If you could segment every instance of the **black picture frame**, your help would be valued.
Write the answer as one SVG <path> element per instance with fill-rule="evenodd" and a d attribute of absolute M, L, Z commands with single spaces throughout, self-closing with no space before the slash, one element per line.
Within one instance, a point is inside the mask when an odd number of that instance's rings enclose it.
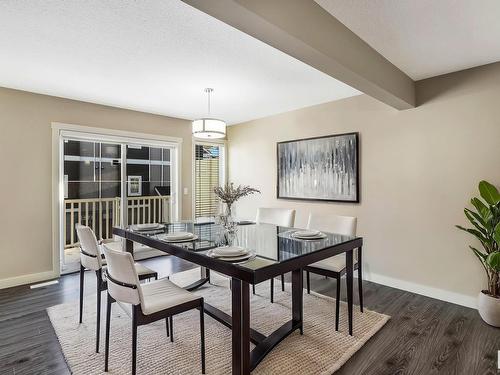
<path fill-rule="evenodd" d="M 290 200 L 325 202 L 359 203 L 360 203 L 360 172 L 359 164 L 360 166 L 359 149 L 359 132 L 351 132 L 347 133 L 344 133 L 298 139 L 277 142 L 276 147 L 276 174 L 277 178 L 276 195 L 277 199 Z M 280 145 L 299 142 L 307 142 L 320 139 L 341 137 L 343 136 L 354 136 L 355 144 L 355 158 L 356 164 L 354 169 L 355 171 L 355 195 L 354 199 L 332 199 L 308 197 L 293 197 L 280 195 Z"/>

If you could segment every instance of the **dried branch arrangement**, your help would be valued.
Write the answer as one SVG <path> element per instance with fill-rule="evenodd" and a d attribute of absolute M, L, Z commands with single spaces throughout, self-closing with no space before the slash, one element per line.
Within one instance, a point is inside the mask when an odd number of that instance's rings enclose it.
<path fill-rule="evenodd" d="M 231 212 L 231 208 L 234 203 L 241 198 L 255 193 L 261 193 L 258 189 L 253 188 L 249 186 L 243 185 L 234 186 L 234 183 L 227 183 L 223 186 L 214 188 L 214 194 L 218 197 L 220 201 L 226 204 L 229 212 Z"/>

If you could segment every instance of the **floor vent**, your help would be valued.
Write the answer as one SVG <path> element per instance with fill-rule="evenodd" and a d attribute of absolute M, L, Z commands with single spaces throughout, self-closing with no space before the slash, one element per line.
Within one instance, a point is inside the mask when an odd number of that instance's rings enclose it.
<path fill-rule="evenodd" d="M 52 280 L 50 281 L 49 281 L 37 284 L 30 285 L 30 289 L 34 289 L 44 287 L 51 285 L 57 284 L 60 282 L 57 280 Z"/>

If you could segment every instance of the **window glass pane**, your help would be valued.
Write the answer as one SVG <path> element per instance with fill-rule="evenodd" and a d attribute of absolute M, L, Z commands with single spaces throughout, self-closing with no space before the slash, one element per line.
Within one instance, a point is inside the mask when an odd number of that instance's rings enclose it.
<path fill-rule="evenodd" d="M 168 182 L 168 185 L 170 185 L 171 179 L 171 166 L 169 165 L 164 165 L 163 168 L 163 177 L 166 182 Z"/>
<path fill-rule="evenodd" d="M 100 180 L 104 182 L 120 182 L 121 178 L 121 159 L 105 159 L 103 158 L 100 162 Z"/>
<path fill-rule="evenodd" d="M 72 140 L 66 140 L 64 143 L 64 170 L 65 192 L 65 198 L 72 199 L 76 199 L 95 198 L 99 196 L 99 188 L 96 179 L 96 174 L 97 168 L 94 142 L 88 142 Z"/>
<path fill-rule="evenodd" d="M 197 144 L 195 147 L 195 218 L 206 217 L 212 217 L 218 214 L 220 205 L 218 200 L 214 194 L 213 189 L 221 184 L 220 177 L 221 173 L 221 146 L 217 145 L 205 145 Z"/>
<path fill-rule="evenodd" d="M 149 147 L 145 147 L 137 145 L 128 145 L 127 148 L 127 159 L 136 159 L 149 160 Z"/>
<path fill-rule="evenodd" d="M 98 143 L 98 151 L 95 152 L 101 158 L 98 158 L 99 164 L 98 168 L 99 170 L 98 178 L 100 182 L 100 198 L 104 199 L 121 197 L 121 145 L 117 144 Z"/>
<path fill-rule="evenodd" d="M 162 149 L 160 148 L 152 148 L 154 147 L 150 148 L 150 160 L 161 161 L 162 159 Z"/>
<path fill-rule="evenodd" d="M 64 156 L 70 155 L 75 156 L 82 156 L 95 157 L 94 142 L 90 142 L 71 140 L 64 140 Z"/>
<path fill-rule="evenodd" d="M 95 162 L 91 161 L 66 160 L 64 163 L 64 172 L 67 177 L 68 183 L 72 183 L 74 185 L 76 183 L 90 182 L 94 182 L 95 178 Z M 68 198 L 79 198 L 79 190 L 73 190 Z"/>
<path fill-rule="evenodd" d="M 170 153 L 170 149 L 163 149 L 163 160 L 165 161 L 169 161 L 171 160 Z"/>
<path fill-rule="evenodd" d="M 101 155 L 103 158 L 107 158 L 120 159 L 121 150 L 121 146 L 118 144 L 110 144 L 102 143 L 101 146 Z"/>
<path fill-rule="evenodd" d="M 162 166 L 160 165 L 151 165 L 150 170 L 150 177 L 152 184 L 150 192 L 151 195 L 155 194 L 154 193 L 154 186 L 159 183 L 161 184 L 162 178 Z"/>

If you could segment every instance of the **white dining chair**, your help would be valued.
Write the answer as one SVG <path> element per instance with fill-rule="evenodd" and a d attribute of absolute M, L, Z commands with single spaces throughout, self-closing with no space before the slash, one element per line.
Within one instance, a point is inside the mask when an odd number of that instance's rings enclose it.
<path fill-rule="evenodd" d="M 294 226 L 296 210 L 295 209 L 277 208 L 266 208 L 262 207 L 257 209 L 256 222 L 258 224 L 263 223 L 272 224 L 277 226 L 288 227 L 292 227 Z"/>
<path fill-rule="evenodd" d="M 336 316 L 335 325 L 337 332 L 339 327 L 339 316 L 340 302 L 341 280 L 342 276 L 346 273 L 346 254 L 344 253 L 320 261 L 312 264 L 305 268 L 306 276 L 307 293 L 310 294 L 310 273 L 313 273 L 328 277 L 332 277 L 336 279 Z M 353 217 L 328 214 L 323 215 L 310 213 L 307 226 L 308 229 L 318 230 L 348 236 L 356 236 L 357 218 Z M 360 306 L 361 313 L 363 310 L 362 276 L 361 255 L 361 248 L 354 252 L 353 261 L 354 259 L 354 269 L 358 269 L 358 282 Z"/>
<path fill-rule="evenodd" d="M 171 328 L 170 335 L 171 341 L 173 341 L 173 333 L 172 316 L 194 309 L 200 309 L 200 331 L 201 363 L 202 373 L 205 374 L 205 347 L 204 324 L 204 298 L 194 294 L 178 286 L 166 278 L 142 284 L 139 281 L 132 255 L 126 252 L 119 252 L 105 248 L 104 251 L 108 264 L 106 275 L 108 282 L 106 320 L 105 351 L 105 372 L 108 372 L 109 358 L 109 343 L 112 305 L 115 301 L 121 305 L 132 305 L 132 374 L 136 374 L 137 344 L 137 327 L 160 320 L 165 319 L 168 327 L 168 320 L 170 319 Z"/>
<path fill-rule="evenodd" d="M 107 283 L 103 273 L 106 266 L 106 261 L 103 257 L 101 250 L 101 245 L 98 241 L 93 231 L 90 227 L 77 224 L 75 227 L 80 247 L 80 290 L 79 323 L 82 324 L 83 308 L 83 300 L 85 277 L 85 269 L 94 271 L 96 275 L 97 293 L 97 310 L 96 333 L 96 353 L 99 353 L 100 329 L 101 307 L 101 292 L 107 289 Z M 157 272 L 138 263 L 135 263 L 134 266 L 141 280 L 153 278 L 158 279 Z"/>
<path fill-rule="evenodd" d="M 256 224 L 260 224 L 264 223 L 284 227 L 293 227 L 295 222 L 296 209 L 278 208 L 268 208 L 262 207 L 258 208 L 256 218 Z M 270 283 L 270 300 L 272 304 L 274 301 L 274 278 L 271 278 Z M 281 283 L 282 291 L 286 290 L 285 289 L 284 282 L 284 274 L 281 275 Z M 252 291 L 255 295 L 255 284 L 252 284 Z"/>

